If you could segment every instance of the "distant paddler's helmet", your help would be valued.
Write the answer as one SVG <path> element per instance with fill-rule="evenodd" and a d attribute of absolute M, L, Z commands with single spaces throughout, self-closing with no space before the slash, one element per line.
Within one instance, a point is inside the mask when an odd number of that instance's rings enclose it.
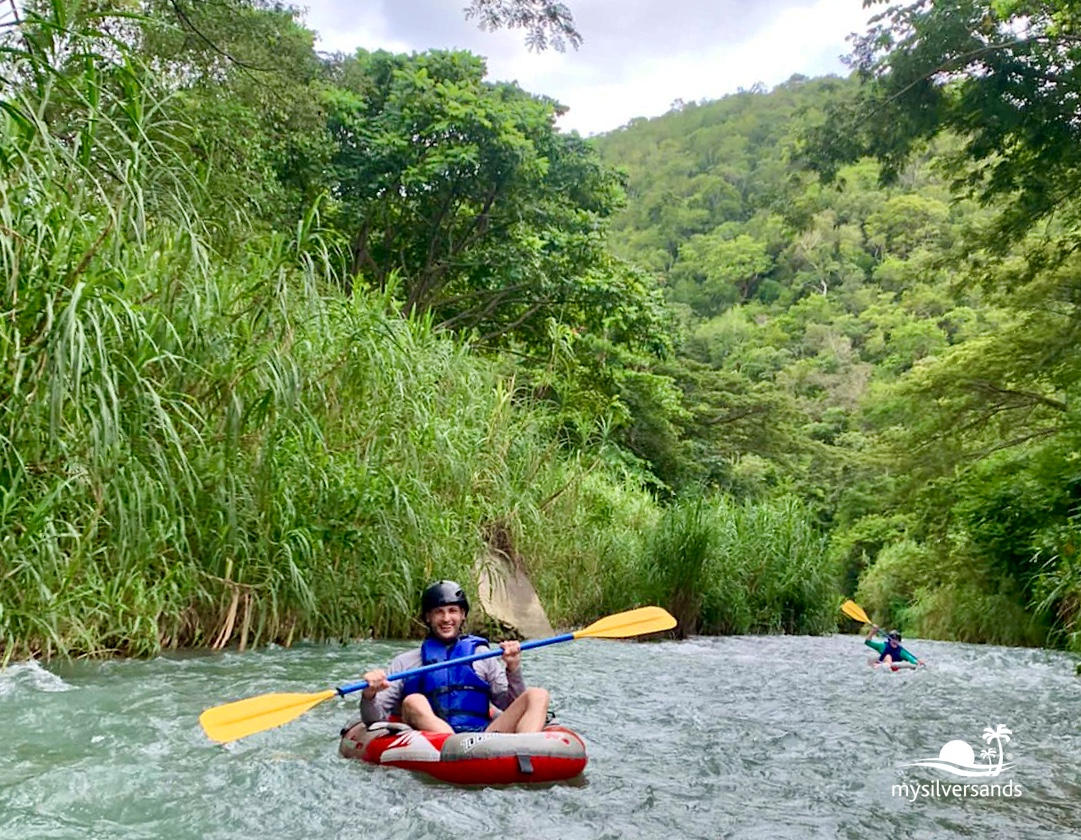
<path fill-rule="evenodd" d="M 463 589 L 458 583 L 448 580 L 439 580 L 429 585 L 423 592 L 421 600 L 421 616 L 425 618 L 431 610 L 441 606 L 460 605 L 464 614 L 468 616 L 469 608 L 469 603 Z"/>
<path fill-rule="evenodd" d="M 890 630 L 888 634 L 888 638 L 899 643 L 901 642 L 902 638 L 901 633 L 896 630 Z"/>

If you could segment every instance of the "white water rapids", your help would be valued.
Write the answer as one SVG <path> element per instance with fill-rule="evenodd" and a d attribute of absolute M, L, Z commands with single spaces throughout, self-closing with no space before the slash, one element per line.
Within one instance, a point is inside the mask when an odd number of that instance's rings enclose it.
<path fill-rule="evenodd" d="M 0 719 L 5 737 L 0 754 L 0 839 L 137 840 L 246 840 L 518 838 L 549 840 L 700 838 L 1026 837 L 1055 839 L 1081 835 L 1081 687 L 1072 656 L 1045 651 L 906 640 L 906 645 L 931 663 L 925 669 L 892 673 L 872 670 L 858 636 L 705 638 L 644 644 L 586 639 L 527 652 L 522 658 L 528 682 L 549 688 L 560 721 L 586 737 L 591 761 L 581 782 L 540 788 L 457 789 L 393 769 L 368 766 L 337 757 L 337 729 L 354 710 L 356 701 L 327 701 L 287 726 L 222 747 L 208 742 L 196 720 L 203 708 L 247 696 L 282 691 L 312 692 L 355 680 L 370 666 L 384 666 L 406 644 L 373 643 L 48 666 L 22 662 L 0 673 Z M 917 761 L 968 756 L 956 741 L 972 746 L 975 767 L 1008 765 L 995 776 L 960 777 Z"/>

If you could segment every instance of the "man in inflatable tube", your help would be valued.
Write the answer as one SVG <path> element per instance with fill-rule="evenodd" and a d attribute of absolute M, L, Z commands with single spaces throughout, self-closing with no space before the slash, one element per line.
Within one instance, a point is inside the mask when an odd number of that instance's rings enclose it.
<path fill-rule="evenodd" d="M 362 676 L 370 684 L 361 693 L 361 715 L 366 726 L 396 716 L 415 729 L 433 732 L 538 732 L 544 728 L 548 715 L 549 693 L 543 688 L 527 688 L 521 670 L 519 641 L 504 641 L 502 657 L 494 657 L 435 670 L 419 676 L 389 682 L 384 670 L 373 670 Z M 421 596 L 421 614 L 429 632 L 420 648 L 399 655 L 390 663 L 390 673 L 398 673 L 437 662 L 465 657 L 490 648 L 487 638 L 461 634 L 470 606 L 462 588 L 455 581 L 441 580 L 428 585 Z M 492 718 L 491 705 L 502 712 Z"/>
<path fill-rule="evenodd" d="M 878 658 L 878 662 L 889 665 L 898 662 L 915 660 L 913 664 L 924 665 L 923 660 L 917 658 L 901 646 L 902 637 L 899 631 L 894 629 L 888 633 Z M 868 642 L 872 640 L 876 634 L 882 632 L 878 625 L 873 625 L 867 638 Z"/>

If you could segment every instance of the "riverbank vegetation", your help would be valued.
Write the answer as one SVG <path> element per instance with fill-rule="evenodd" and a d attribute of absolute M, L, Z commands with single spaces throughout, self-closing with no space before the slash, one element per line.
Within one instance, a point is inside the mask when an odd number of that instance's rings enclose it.
<path fill-rule="evenodd" d="M 935 637 L 1017 644 L 1081 645 L 1077 518 L 1076 319 L 1074 189 L 1048 204 L 1023 153 L 999 159 L 965 134 L 984 106 L 941 88 L 936 123 L 909 126 L 905 145 L 885 147 L 865 109 L 906 107 L 904 82 L 794 78 L 782 86 L 685 106 L 589 141 L 557 130 L 558 104 L 510 84 L 486 82 L 483 59 L 464 53 L 319 55 L 295 11 L 252 2 L 121 5 L 36 0 L 5 26 L 0 64 L 0 256 L 5 286 L 0 325 L 0 658 L 118 653 L 416 633 L 415 594 L 435 575 L 471 580 L 495 533 L 523 560 L 554 623 L 569 627 L 646 602 L 669 607 L 686 633 L 832 632 L 842 594 L 854 594 L 879 621 Z M 1049 153 L 1048 170 L 1075 179 L 1074 170 L 1021 129 L 1001 145 Z M 868 57 L 868 75 L 902 53 Z"/>

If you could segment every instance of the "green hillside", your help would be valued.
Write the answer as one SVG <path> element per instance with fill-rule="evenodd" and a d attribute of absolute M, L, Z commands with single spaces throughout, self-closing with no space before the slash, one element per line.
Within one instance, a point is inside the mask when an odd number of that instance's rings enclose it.
<path fill-rule="evenodd" d="M 831 536 L 831 550 L 851 591 L 873 613 L 923 635 L 1022 644 L 1077 638 L 1076 512 L 1079 495 L 1076 423 L 1069 399 L 1079 370 L 1071 321 L 1072 255 L 1062 251 L 1065 226 L 1038 229 L 1004 247 L 999 235 L 1003 207 L 957 190 L 962 144 L 955 133 L 942 132 L 912 154 L 886 184 L 874 159 L 837 160 L 834 181 L 825 184 L 809 166 L 826 149 L 823 139 L 860 89 L 853 80 L 794 78 L 772 91 L 749 91 L 632 123 L 597 140 L 603 159 L 624 171 L 629 205 L 612 224 L 612 249 L 653 272 L 684 326 L 677 359 L 669 369 L 681 385 L 685 415 L 680 421 L 684 459 L 670 472 L 656 464 L 671 484 L 700 482 L 752 500 L 790 491 L 810 504 Z"/>

